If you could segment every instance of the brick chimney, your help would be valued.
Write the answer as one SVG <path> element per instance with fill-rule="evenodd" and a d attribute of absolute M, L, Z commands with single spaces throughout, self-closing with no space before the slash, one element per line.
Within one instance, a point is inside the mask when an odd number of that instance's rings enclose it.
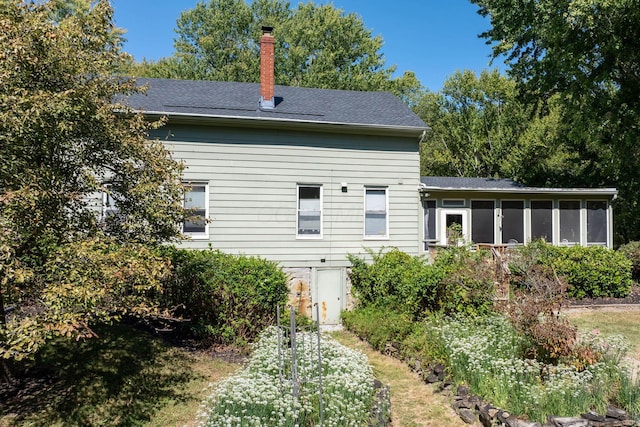
<path fill-rule="evenodd" d="M 273 27 L 263 26 L 262 28 L 263 34 L 260 40 L 260 94 L 259 107 L 265 109 L 271 109 L 275 108 L 274 89 L 275 80 L 274 71 L 274 63 L 275 49 L 274 44 L 275 40 L 271 33 L 272 33 Z"/>

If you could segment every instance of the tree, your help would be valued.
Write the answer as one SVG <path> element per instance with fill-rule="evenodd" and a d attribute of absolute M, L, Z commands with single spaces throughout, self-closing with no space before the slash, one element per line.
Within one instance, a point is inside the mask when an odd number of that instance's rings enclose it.
<path fill-rule="evenodd" d="M 18 358 L 33 354 L 44 340 L 56 335 L 88 336 L 91 321 L 110 319 L 119 313 L 142 310 L 146 294 L 152 291 L 163 271 L 162 261 L 143 251 L 141 244 L 153 244 L 177 238 L 183 217 L 181 173 L 182 165 L 174 161 L 160 142 L 147 140 L 150 124 L 116 99 L 139 90 L 134 81 L 116 76 L 116 72 L 128 56 L 121 52 L 121 36 L 112 24 L 112 10 L 107 0 L 96 2 L 91 8 L 75 7 L 72 12 L 61 12 L 61 7 L 75 2 L 52 0 L 46 3 L 3 0 L 0 5 L 0 186 L 0 358 Z M 104 219 L 96 202 L 104 192 L 115 202 L 117 213 Z M 86 267 L 93 261 L 102 268 L 113 267 L 102 281 L 96 279 L 97 270 Z M 139 275 L 148 279 L 143 283 L 133 279 Z"/>
<path fill-rule="evenodd" d="M 182 13 L 177 22 L 174 56 L 154 62 L 144 62 L 131 68 L 131 72 L 140 76 L 247 82 L 259 82 L 259 48 L 260 28 L 264 25 L 273 25 L 276 42 L 275 75 L 276 83 L 282 85 L 355 90 L 389 90 L 410 101 L 421 86 L 413 73 L 408 72 L 398 78 L 393 78 L 396 66 L 387 67 L 380 51 L 383 43 L 381 36 L 373 36 L 356 14 L 347 14 L 331 5 L 318 5 L 308 2 L 292 8 L 288 2 L 280 0 L 256 0 L 248 4 L 243 0 L 210 0 Z"/>
<path fill-rule="evenodd" d="M 530 111 L 518 101 L 515 84 L 512 80 L 500 75 L 498 71 L 482 71 L 478 77 L 473 71 L 457 71 L 446 80 L 442 90 L 437 93 L 427 93 L 414 109 L 431 128 L 421 152 L 422 170 L 423 174 L 449 176 L 490 177 L 513 176 L 516 172 L 510 162 L 510 157 L 529 121 Z"/>
<path fill-rule="evenodd" d="M 640 239 L 640 182 L 636 179 L 640 158 L 640 147 L 637 143 L 640 138 L 640 9 L 636 0 L 560 0 L 551 2 L 538 0 L 524 2 L 520 0 L 470 0 L 480 7 L 479 14 L 490 18 L 492 28 L 481 35 L 492 45 L 494 58 L 504 56 L 510 68 L 509 73 L 518 82 L 523 93 L 530 99 L 544 104 L 556 94 L 562 105 L 562 122 L 570 137 L 586 138 L 586 144 L 600 147 L 597 151 L 602 151 L 604 158 L 598 162 L 602 175 L 587 174 L 582 185 L 619 185 L 620 196 L 617 202 L 617 230 L 624 240 Z M 574 139 L 569 143 L 579 147 L 585 143 Z M 612 162 L 612 166 L 603 163 Z"/>

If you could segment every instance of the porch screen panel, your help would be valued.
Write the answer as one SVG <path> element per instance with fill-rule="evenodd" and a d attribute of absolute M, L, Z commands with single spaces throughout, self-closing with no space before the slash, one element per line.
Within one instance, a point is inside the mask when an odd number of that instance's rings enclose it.
<path fill-rule="evenodd" d="M 580 201 L 559 201 L 560 213 L 560 242 L 565 244 L 580 243 Z"/>
<path fill-rule="evenodd" d="M 423 202 L 424 216 L 424 240 L 428 241 L 432 241 L 436 239 L 436 202 L 433 200 L 426 200 Z"/>
<path fill-rule="evenodd" d="M 486 243 L 493 244 L 494 240 L 495 228 L 494 201 L 471 201 L 471 240 L 475 243 Z"/>
<path fill-rule="evenodd" d="M 586 205 L 587 209 L 587 244 L 600 244 L 607 245 L 607 202 L 603 201 L 587 201 Z"/>
<path fill-rule="evenodd" d="M 552 216 L 553 210 L 552 201 L 541 201 L 535 200 L 531 202 L 531 237 L 532 241 L 543 239 L 550 244 L 553 240 Z"/>
<path fill-rule="evenodd" d="M 513 243 L 514 241 L 518 243 L 524 243 L 524 201 L 502 201 L 502 243 Z"/>

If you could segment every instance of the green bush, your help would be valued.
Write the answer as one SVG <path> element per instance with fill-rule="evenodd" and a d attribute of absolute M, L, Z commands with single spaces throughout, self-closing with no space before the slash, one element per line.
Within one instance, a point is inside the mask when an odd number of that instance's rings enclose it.
<path fill-rule="evenodd" d="M 174 268 L 173 277 L 165 282 L 165 287 L 161 298 L 164 306 L 175 310 L 175 314 L 191 319 L 194 329 L 199 335 L 212 338 L 218 342 L 243 345 L 252 340 L 268 325 L 275 319 L 276 307 L 286 301 L 288 289 L 286 276 L 276 263 L 261 258 L 226 254 L 216 250 L 191 250 L 171 248 L 164 248 L 164 253 L 170 258 Z"/>
<path fill-rule="evenodd" d="M 350 254 L 348 258 L 352 264 L 352 270 L 350 276 L 354 291 L 361 307 L 366 307 L 371 305 L 397 309 L 415 318 L 419 318 L 430 312 L 482 314 L 490 311 L 493 304 L 494 284 L 494 270 L 485 252 L 471 252 L 467 247 L 453 247 L 439 252 L 433 264 L 429 264 L 424 258 L 411 256 L 394 248 L 383 253 L 367 250 L 372 259 L 371 263 L 358 256 Z"/>
<path fill-rule="evenodd" d="M 640 241 L 633 241 L 621 246 L 618 251 L 626 256 L 631 261 L 632 265 L 632 277 L 636 282 L 640 282 Z"/>
<path fill-rule="evenodd" d="M 532 265 L 541 265 L 552 268 L 555 273 L 566 281 L 568 285 L 568 296 L 579 299 L 601 297 L 624 297 L 629 294 L 632 283 L 631 272 L 632 266 L 631 262 L 623 253 L 599 246 L 584 247 L 580 246 L 562 247 L 556 247 L 540 242 L 535 242 L 518 249 L 510 266 L 517 282 L 522 279 Z"/>

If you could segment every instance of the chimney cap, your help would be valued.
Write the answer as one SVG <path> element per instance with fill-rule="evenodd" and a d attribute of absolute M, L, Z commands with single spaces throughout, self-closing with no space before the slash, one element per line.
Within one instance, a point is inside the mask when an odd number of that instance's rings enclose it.
<path fill-rule="evenodd" d="M 261 28 L 263 32 L 263 34 L 271 33 L 273 31 L 273 27 L 271 26 L 262 26 Z"/>

